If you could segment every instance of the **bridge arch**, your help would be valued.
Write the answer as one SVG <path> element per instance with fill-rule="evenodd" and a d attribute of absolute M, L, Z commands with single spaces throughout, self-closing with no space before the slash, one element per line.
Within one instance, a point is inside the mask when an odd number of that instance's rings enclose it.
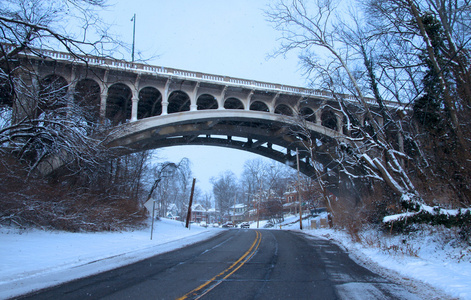
<path fill-rule="evenodd" d="M 85 119 L 90 123 L 96 122 L 100 118 L 101 95 L 101 89 L 99 84 L 94 80 L 89 78 L 85 78 L 80 80 L 75 84 L 74 95 L 74 100 L 76 104 L 84 108 L 85 112 Z"/>
<path fill-rule="evenodd" d="M 13 106 L 13 93 L 11 92 L 11 88 L 12 88 L 9 81 L 5 78 L 1 77 L 0 80 L 0 106 L 4 106 L 11 107 Z"/>
<path fill-rule="evenodd" d="M 123 83 L 119 82 L 114 84 L 109 87 L 107 92 L 108 96 L 106 102 L 106 117 L 112 124 L 116 125 L 124 123 L 131 118 L 132 102 L 132 92 L 131 88 L 127 85 Z"/>
<path fill-rule="evenodd" d="M 280 105 L 276 106 L 274 113 L 277 114 L 279 114 L 287 116 L 292 116 L 294 115 L 293 110 L 292 108 L 285 104 L 278 104 Z"/>
<path fill-rule="evenodd" d="M 326 108 L 322 111 L 321 118 L 321 122 L 322 126 L 329 128 L 336 131 L 339 131 L 338 125 L 337 118 L 336 114 L 330 108 Z"/>
<path fill-rule="evenodd" d="M 269 108 L 268 105 L 261 101 L 257 101 L 259 100 L 252 102 L 250 105 L 250 110 L 255 111 L 269 112 Z"/>
<path fill-rule="evenodd" d="M 303 148 L 299 140 L 294 136 L 290 134 L 289 126 L 296 126 L 295 118 L 286 117 L 262 111 L 238 110 L 201 110 L 199 111 L 191 111 L 181 114 L 171 114 L 148 118 L 121 125 L 123 130 L 118 130 L 110 138 L 110 146 L 117 146 L 122 147 L 123 151 L 131 152 L 175 146 L 186 145 L 200 145 L 224 147 L 242 150 L 261 155 L 292 166 L 296 166 L 296 148 Z M 332 165 L 332 158 L 327 149 L 333 145 L 335 140 L 344 140 L 345 136 L 334 130 L 324 127 L 319 124 L 308 123 L 308 129 L 316 140 L 321 142 L 323 150 L 315 153 L 315 160 L 324 166 Z M 314 165 L 310 158 L 311 153 L 301 153 L 301 171 L 308 176 L 315 175 Z"/>
<path fill-rule="evenodd" d="M 218 109 L 218 103 L 216 97 L 212 96 L 214 95 L 207 94 L 203 94 L 198 97 L 196 102 L 197 104 L 197 110 L 203 110 L 214 109 Z"/>
<path fill-rule="evenodd" d="M 190 111 L 191 100 L 187 93 L 184 92 L 180 90 L 176 90 L 178 91 L 174 91 L 169 95 L 168 100 L 168 106 L 167 110 L 168 114 L 177 113 L 179 112 Z"/>
<path fill-rule="evenodd" d="M 227 109 L 239 109 L 244 110 L 244 108 L 245 108 L 243 103 L 240 99 L 233 97 L 228 97 L 224 102 L 224 108 Z"/>
<path fill-rule="evenodd" d="M 312 108 L 305 106 L 306 107 L 301 107 L 301 109 L 299 111 L 301 115 L 306 120 L 310 122 L 315 123 L 317 122 L 317 120 L 315 112 Z"/>
<path fill-rule="evenodd" d="M 149 117 L 161 115 L 162 113 L 162 95 L 160 91 L 154 87 L 148 86 L 140 89 L 138 97 L 139 98 L 137 116 L 138 119 L 141 119 Z"/>
<path fill-rule="evenodd" d="M 66 106 L 65 98 L 68 92 L 69 88 L 69 84 L 66 79 L 62 76 L 55 74 L 51 74 L 42 78 L 39 82 L 39 99 L 38 108 L 41 112 L 50 109 L 55 109 Z"/>

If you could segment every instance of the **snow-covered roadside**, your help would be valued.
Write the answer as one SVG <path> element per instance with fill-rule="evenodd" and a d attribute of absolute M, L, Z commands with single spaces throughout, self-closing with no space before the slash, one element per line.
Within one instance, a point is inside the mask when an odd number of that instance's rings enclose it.
<path fill-rule="evenodd" d="M 126 232 L 92 233 L 47 232 L 36 230 L 21 232 L 0 228 L 0 299 L 8 298 L 42 288 L 111 269 L 137 261 L 161 253 L 173 250 L 208 238 L 222 232 L 217 228 L 205 228 L 194 225 L 188 230 L 179 222 L 164 219 L 156 223 L 153 240 L 150 240 L 150 230 L 146 229 Z M 374 230 L 360 232 L 363 243 L 353 242 L 345 232 L 329 229 L 310 229 L 309 220 L 304 220 L 302 233 L 332 240 L 346 248 L 352 256 L 374 271 L 410 286 L 418 281 L 423 282 L 442 291 L 435 294 L 435 290 L 424 290 L 424 286 L 418 287 L 414 291 L 432 296 L 428 299 L 446 299 L 445 294 L 460 299 L 471 299 L 471 247 L 465 248 L 451 247 L 452 239 L 443 238 L 443 232 L 439 235 L 430 232 L 422 233 L 422 236 L 412 235 L 405 237 L 384 237 Z M 295 223 L 298 217 L 285 218 L 283 229 L 299 230 L 299 223 Z M 260 221 L 259 227 L 263 228 L 267 221 Z M 250 228 L 256 228 L 256 223 L 252 223 Z M 278 225 L 272 230 L 280 230 Z M 408 277 L 416 281 L 411 282 Z"/>
<path fill-rule="evenodd" d="M 471 299 L 471 247 L 452 247 L 453 240 L 447 238 L 446 229 L 442 229 L 441 233 L 430 231 L 426 231 L 405 236 L 398 236 L 392 237 L 384 235 L 374 230 L 368 230 L 360 233 L 360 238 L 363 242 L 354 242 L 346 232 L 332 229 L 310 229 L 309 220 L 304 220 L 303 225 L 303 233 L 314 236 L 329 239 L 344 247 L 351 255 L 355 259 L 373 271 L 390 277 L 394 280 L 410 286 L 417 292 L 427 293 L 433 299 Z M 299 223 L 293 223 L 282 228 L 299 231 Z M 425 287 L 413 286 L 419 282 L 426 283 Z M 426 290 L 428 285 L 436 289 Z M 284 221 L 289 224 L 291 219 Z"/>
<path fill-rule="evenodd" d="M 38 230 L 29 230 L 21 232 L 0 228 L 0 299 L 9 298 L 43 288 L 101 272 L 138 261 L 151 256 L 177 249 L 208 238 L 222 232 L 216 228 L 205 228 L 191 225 L 190 230 L 184 227 L 182 222 L 163 219 L 155 223 L 153 238 L 150 241 L 150 228 L 126 232 L 90 233 L 47 232 Z"/>

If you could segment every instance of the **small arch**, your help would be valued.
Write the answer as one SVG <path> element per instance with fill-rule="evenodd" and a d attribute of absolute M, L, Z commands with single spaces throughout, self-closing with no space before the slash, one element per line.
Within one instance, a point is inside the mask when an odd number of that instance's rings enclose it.
<path fill-rule="evenodd" d="M 197 110 L 203 110 L 214 109 L 218 109 L 218 105 L 217 101 L 215 97 L 209 94 L 203 94 L 199 96 L 197 100 Z"/>
<path fill-rule="evenodd" d="M 284 104 L 279 104 L 275 109 L 275 114 L 279 114 L 287 116 L 293 116 L 293 111 L 289 106 Z"/>
<path fill-rule="evenodd" d="M 227 98 L 224 103 L 224 108 L 227 109 L 244 109 L 244 106 L 242 101 L 236 98 L 232 97 L 228 98 Z"/>
<path fill-rule="evenodd" d="M 337 119 L 335 113 L 330 109 L 324 109 L 321 115 L 321 121 L 322 126 L 338 131 L 337 123 Z"/>
<path fill-rule="evenodd" d="M 113 125 L 121 124 L 126 122 L 126 120 L 131 118 L 132 102 L 132 92 L 130 88 L 126 85 L 122 83 L 116 83 L 109 87 L 106 108 L 106 118 L 110 120 Z"/>
<path fill-rule="evenodd" d="M 157 116 L 162 114 L 162 95 L 159 90 L 153 87 L 145 87 L 139 91 L 139 99 L 137 117 L 139 119 L 147 118 L 148 117 Z"/>
<path fill-rule="evenodd" d="M 190 98 L 185 92 L 181 91 L 175 91 L 170 94 L 168 101 L 168 114 L 186 111 L 190 111 L 190 102 L 191 104 Z"/>
<path fill-rule="evenodd" d="M 259 101 L 253 101 L 250 106 L 250 110 L 257 111 L 269 112 L 269 109 L 267 105 L 263 102 Z"/>
<path fill-rule="evenodd" d="M 90 123 L 95 122 L 99 119 L 100 115 L 100 110 L 101 98 L 100 96 L 101 92 L 99 84 L 95 81 L 91 79 L 84 79 L 77 82 L 75 86 L 74 100 L 76 104 L 77 104 L 84 109 L 84 116 L 86 120 Z"/>
<path fill-rule="evenodd" d="M 63 107 L 67 107 L 67 102 L 68 82 L 64 77 L 54 74 L 47 76 L 40 80 L 39 85 L 39 99 L 38 108 L 42 110 L 54 110 Z"/>
<path fill-rule="evenodd" d="M 309 107 L 303 107 L 300 109 L 300 113 L 303 118 L 308 121 L 314 123 L 316 123 L 316 117 L 315 113 L 313 109 Z"/>
<path fill-rule="evenodd" d="M 10 83 L 10 81 L 5 78 L 0 78 L 0 107 L 4 106 L 11 107 L 13 106 L 13 98 L 12 87 Z"/>

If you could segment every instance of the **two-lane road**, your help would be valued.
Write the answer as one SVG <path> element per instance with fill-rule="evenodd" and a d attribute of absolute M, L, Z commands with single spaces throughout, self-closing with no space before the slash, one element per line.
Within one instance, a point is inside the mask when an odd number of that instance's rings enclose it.
<path fill-rule="evenodd" d="M 208 240 L 182 249 L 159 255 L 125 267 L 78 280 L 29 295 L 24 299 L 258 299 L 420 299 L 400 286 L 358 265 L 339 247 L 325 240 L 308 237 L 302 234 L 288 231 L 239 229 L 224 231 L 219 235 Z"/>

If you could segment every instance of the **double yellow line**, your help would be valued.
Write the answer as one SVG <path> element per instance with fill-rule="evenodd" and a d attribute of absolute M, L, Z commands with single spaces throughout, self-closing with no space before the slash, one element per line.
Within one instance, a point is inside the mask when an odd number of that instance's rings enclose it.
<path fill-rule="evenodd" d="M 190 298 L 195 299 L 199 299 L 217 286 L 234 273 L 239 269 L 254 255 L 258 248 L 260 244 L 262 235 L 259 231 L 256 231 L 256 237 L 250 248 L 236 261 L 230 266 L 226 269 L 212 278 L 188 293 L 181 297 L 176 300 L 181 300 Z M 209 287 L 205 290 L 202 290 L 207 287 Z M 210 284 L 215 283 L 212 285 Z"/>

